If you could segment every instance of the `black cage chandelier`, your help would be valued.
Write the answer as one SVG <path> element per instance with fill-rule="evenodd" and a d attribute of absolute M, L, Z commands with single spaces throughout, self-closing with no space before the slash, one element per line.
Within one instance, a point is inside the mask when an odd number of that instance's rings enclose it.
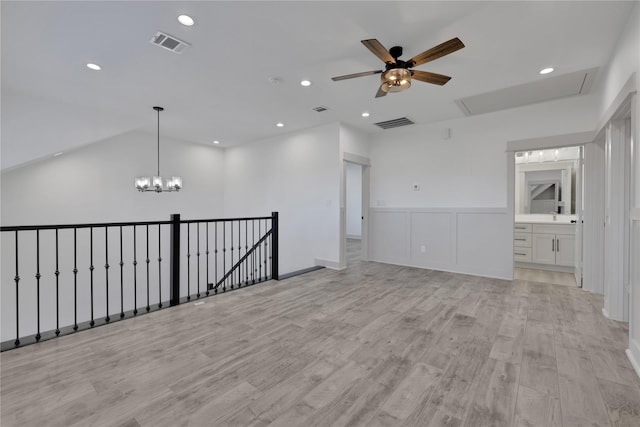
<path fill-rule="evenodd" d="M 153 108 L 157 113 L 157 175 L 152 177 L 145 176 L 135 178 L 135 186 L 138 191 L 145 192 L 168 192 L 179 191 L 182 187 L 182 178 L 174 176 L 169 179 L 163 180 L 160 174 L 160 151 L 159 132 L 160 112 L 164 110 L 164 107 L 154 106 Z"/>

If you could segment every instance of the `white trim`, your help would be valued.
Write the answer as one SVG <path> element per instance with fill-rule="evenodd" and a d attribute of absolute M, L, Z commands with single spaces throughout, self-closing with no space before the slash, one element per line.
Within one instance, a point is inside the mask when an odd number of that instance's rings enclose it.
<path fill-rule="evenodd" d="M 366 157 L 346 152 L 343 152 L 343 160 L 352 163 L 358 164 L 362 166 L 370 166 L 370 159 Z"/>
<path fill-rule="evenodd" d="M 373 207 L 369 209 L 374 212 L 392 212 L 403 213 L 407 212 L 416 213 L 484 213 L 503 214 L 507 214 L 508 212 L 507 208 L 498 208 L 466 207 L 424 208 L 402 207 Z"/>
<path fill-rule="evenodd" d="M 378 260 L 370 260 L 373 262 L 384 264 L 401 266 L 426 270 L 433 270 L 481 277 L 485 277 L 506 280 L 513 280 L 513 274 L 512 270 L 500 270 L 488 269 L 480 267 L 445 264 L 434 263 L 432 264 L 419 266 L 406 263 L 394 262 Z"/>
<path fill-rule="evenodd" d="M 636 93 L 636 73 L 634 72 L 629 77 L 617 95 L 601 118 L 596 129 L 598 136 L 603 132 L 606 126 L 617 114 L 620 109 L 625 103 L 631 95 Z"/>
<path fill-rule="evenodd" d="M 629 360 L 637 375 L 640 377 L 640 360 L 637 360 L 631 347 L 635 347 L 636 352 L 634 353 L 640 356 L 640 347 L 635 340 L 630 340 L 630 348 L 625 350 L 625 352 Z"/>
<path fill-rule="evenodd" d="M 585 131 L 576 133 L 557 135 L 528 139 L 516 140 L 508 141 L 506 152 L 513 152 L 540 149 L 557 148 L 571 146 L 577 146 L 592 142 L 596 135 L 594 131 Z"/>
<path fill-rule="evenodd" d="M 601 310 L 604 317 L 608 319 L 612 319 L 611 318 L 608 313 L 606 309 L 603 307 Z"/>

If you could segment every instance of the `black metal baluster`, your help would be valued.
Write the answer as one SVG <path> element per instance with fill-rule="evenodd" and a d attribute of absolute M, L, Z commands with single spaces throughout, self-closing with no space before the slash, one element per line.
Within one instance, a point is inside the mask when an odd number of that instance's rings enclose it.
<path fill-rule="evenodd" d="M 267 257 L 268 259 L 268 242 L 268 238 L 264 240 L 264 275 L 266 281 L 268 278 Z M 265 220 L 265 235 L 268 231 L 267 230 L 267 220 Z"/>
<path fill-rule="evenodd" d="M 146 280 L 146 311 L 148 312 L 150 311 L 149 294 L 150 276 L 149 272 L 150 264 L 149 266 L 150 261 L 149 254 L 149 226 L 147 223 L 146 228 L 146 273 L 147 271 Z"/>
<path fill-rule="evenodd" d="M 248 220 L 245 220 L 245 257 L 248 253 Z M 245 261 L 245 284 L 249 285 L 248 271 L 248 267 L 249 263 L 247 258 Z"/>
<path fill-rule="evenodd" d="M 230 267 L 233 268 L 234 262 L 234 255 L 233 228 L 233 221 L 230 221 L 230 240 L 231 254 L 231 258 Z M 229 277 L 231 284 L 230 288 L 233 290 L 234 288 L 234 276 L 233 272 L 232 272 Z"/>
<path fill-rule="evenodd" d="M 93 275 L 94 270 L 93 261 L 93 227 L 90 227 L 90 268 L 89 266 L 90 274 L 90 289 L 91 311 L 91 316 L 90 325 L 92 328 L 95 324 L 94 317 L 94 295 L 93 291 L 94 286 Z"/>
<path fill-rule="evenodd" d="M 35 277 L 37 280 L 37 333 L 35 337 L 36 341 L 39 341 L 41 337 L 40 330 L 40 280 L 41 276 L 40 271 L 40 250 L 39 241 L 40 243 L 39 234 L 40 230 L 36 230 L 37 242 L 37 256 L 36 263 L 37 271 Z"/>
<path fill-rule="evenodd" d="M 109 227 L 105 226 L 105 274 L 106 296 L 106 315 L 105 320 L 107 323 L 110 322 L 109 309 L 109 276 L 108 271 L 110 266 L 108 260 L 108 228 Z"/>
<path fill-rule="evenodd" d="M 242 221 L 238 220 L 238 259 L 240 262 L 241 256 L 241 222 Z M 241 273 L 242 269 L 240 264 L 237 269 L 238 281 L 238 286 L 240 289 L 242 282 Z"/>
<path fill-rule="evenodd" d="M 138 312 L 137 307 L 137 255 L 137 247 L 136 228 L 136 224 L 133 227 L 133 235 L 134 255 L 134 259 L 133 263 L 134 269 L 134 304 L 133 315 L 137 315 Z"/>
<path fill-rule="evenodd" d="M 255 253 L 255 219 L 253 219 L 252 222 L 252 235 L 253 241 L 252 248 L 254 248 L 252 252 L 252 268 L 251 272 L 252 284 L 256 284 L 255 272 L 256 274 L 256 265 L 255 261 L 256 261 L 255 257 L 256 251 Z"/>
<path fill-rule="evenodd" d="M 217 270 L 218 262 L 218 240 L 217 236 L 218 236 L 217 226 L 218 222 L 215 222 L 214 225 L 215 226 L 214 231 L 214 239 L 215 237 L 214 245 L 215 249 L 214 250 L 214 283 L 217 285 L 218 281 L 218 274 Z M 216 295 L 218 291 L 217 286 L 214 288 L 214 292 Z"/>
<path fill-rule="evenodd" d="M 161 224 L 158 224 L 158 277 L 159 295 L 159 299 L 158 308 L 162 308 L 163 304 L 162 305 L 161 288 L 162 288 L 161 283 L 161 264 L 162 260 L 161 253 Z"/>
<path fill-rule="evenodd" d="M 122 227 L 121 225 L 119 229 L 120 239 L 120 264 L 119 262 L 120 267 L 121 291 L 120 295 L 121 303 L 121 308 L 120 319 L 124 318 L 123 301 L 123 268 L 124 264 L 123 259 L 123 240 Z"/>
<path fill-rule="evenodd" d="M 19 248 L 18 229 L 15 232 L 15 255 L 15 276 L 14 278 L 16 290 L 16 339 L 14 342 L 15 346 L 20 346 L 19 323 L 19 283 L 20 279 L 19 272 Z"/>
<path fill-rule="evenodd" d="M 74 277 L 74 324 L 73 328 L 76 332 L 78 328 L 77 319 L 77 275 L 78 271 L 77 266 L 77 228 L 74 228 L 74 267 L 73 271 Z"/>
<path fill-rule="evenodd" d="M 198 221 L 197 226 L 197 298 L 200 298 L 200 234 L 199 227 L 200 223 Z"/>
<path fill-rule="evenodd" d="M 59 273 L 60 275 L 59 268 L 59 247 L 58 230 L 56 227 L 55 232 L 55 241 L 56 263 L 56 268 L 55 272 L 56 282 L 56 328 L 55 333 L 58 337 L 60 333 L 59 324 Z"/>
<path fill-rule="evenodd" d="M 262 280 L 262 259 L 261 244 L 259 244 L 257 249 L 258 253 L 258 281 L 261 282 Z M 259 230 L 259 231 L 258 235 L 260 239 L 262 237 L 261 230 L 261 220 L 258 220 Z"/>
<path fill-rule="evenodd" d="M 191 298 L 190 293 L 190 255 L 191 257 L 190 250 L 190 223 L 187 223 L 187 274 L 187 299 L 189 302 Z"/>
<path fill-rule="evenodd" d="M 206 294 L 208 297 L 209 293 L 209 282 L 210 284 L 209 277 L 209 226 L 209 222 L 206 222 L 206 275 Z"/>
<path fill-rule="evenodd" d="M 226 273 L 226 221 L 224 221 L 223 224 L 223 275 L 227 274 Z M 227 279 L 226 279 L 224 280 L 223 281 L 223 292 L 227 291 L 226 290 L 226 285 Z"/>

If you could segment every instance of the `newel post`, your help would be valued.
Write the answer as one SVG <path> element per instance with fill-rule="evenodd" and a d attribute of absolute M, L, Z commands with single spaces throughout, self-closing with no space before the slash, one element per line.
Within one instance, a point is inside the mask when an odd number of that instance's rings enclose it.
<path fill-rule="evenodd" d="M 180 231 L 181 227 L 180 220 L 180 214 L 171 214 L 171 237 L 170 260 L 170 306 L 175 306 L 180 304 Z"/>
<path fill-rule="evenodd" d="M 272 253 L 271 262 L 271 275 L 273 280 L 279 280 L 279 270 L 278 272 L 279 258 L 278 256 L 279 252 L 279 237 L 278 216 L 278 212 L 272 212 L 272 242 L 271 249 Z"/>

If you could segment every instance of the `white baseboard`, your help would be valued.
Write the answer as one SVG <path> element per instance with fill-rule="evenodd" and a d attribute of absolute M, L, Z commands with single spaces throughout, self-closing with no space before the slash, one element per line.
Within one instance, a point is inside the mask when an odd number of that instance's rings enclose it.
<path fill-rule="evenodd" d="M 640 377 L 640 361 L 635 358 L 634 353 L 631 348 L 625 350 L 625 352 L 629 360 L 637 375 Z M 640 356 L 640 349 L 638 349 L 637 352 Z M 632 344 L 629 346 L 633 345 L 634 341 L 632 339 Z M 635 345 L 636 349 L 639 346 Z"/>
<path fill-rule="evenodd" d="M 316 266 L 322 266 L 330 269 L 337 270 L 342 270 L 346 269 L 346 266 L 340 264 L 339 262 L 317 258 L 315 258 L 314 262 Z"/>
<path fill-rule="evenodd" d="M 605 308 L 602 308 L 602 314 L 603 314 L 605 318 L 610 319 L 611 319 L 611 318 Z"/>
<path fill-rule="evenodd" d="M 387 264 L 398 265 L 415 268 L 441 271 L 474 276 L 493 278 L 507 280 L 513 280 L 513 271 L 503 271 L 488 269 L 480 267 L 458 265 L 440 264 L 418 265 L 391 260 L 382 260 L 370 259 L 369 261 L 377 262 Z"/>

